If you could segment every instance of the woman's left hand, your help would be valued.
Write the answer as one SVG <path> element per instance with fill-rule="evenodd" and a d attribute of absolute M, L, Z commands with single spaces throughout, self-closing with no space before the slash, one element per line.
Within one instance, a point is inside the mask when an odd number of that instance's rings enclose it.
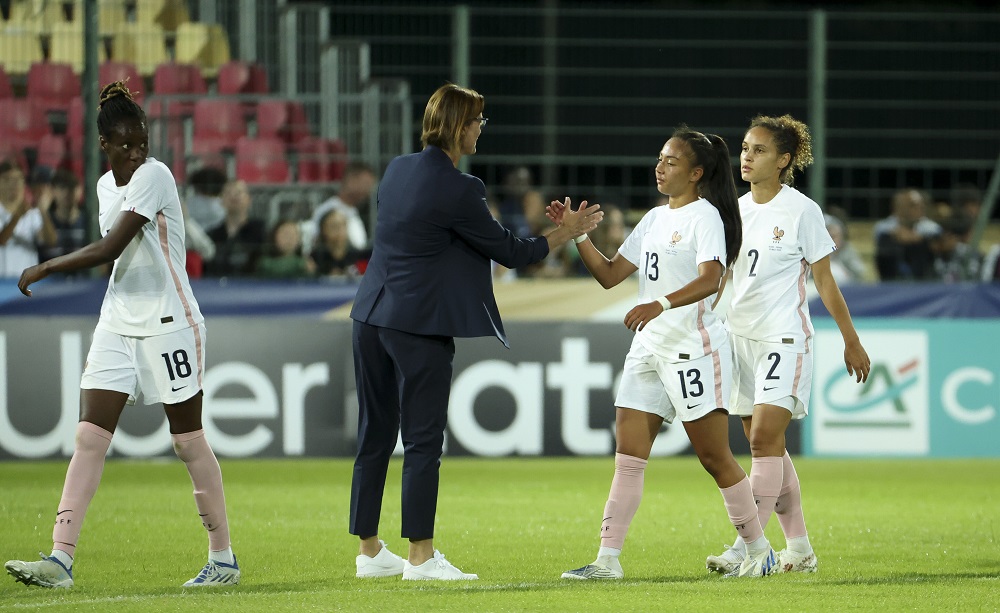
<path fill-rule="evenodd" d="M 649 321 L 655 318 L 663 312 L 663 306 L 657 301 L 640 304 L 629 311 L 625 316 L 624 323 L 631 331 L 641 331 Z"/>

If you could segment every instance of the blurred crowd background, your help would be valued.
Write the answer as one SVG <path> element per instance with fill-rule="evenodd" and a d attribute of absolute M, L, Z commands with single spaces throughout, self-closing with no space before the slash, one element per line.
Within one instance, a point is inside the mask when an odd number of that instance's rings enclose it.
<path fill-rule="evenodd" d="M 88 88 L 126 77 L 151 119 L 151 155 L 171 166 L 187 211 L 188 271 L 193 278 L 355 279 L 364 273 L 373 234 L 378 180 L 391 157 L 419 149 L 420 118 L 428 95 L 447 80 L 472 87 L 485 94 L 487 123 L 476 154 L 463 168 L 485 180 L 494 217 L 518 236 L 532 236 L 547 229 L 544 207 L 552 199 L 600 201 L 608 215 L 593 240 L 605 254 L 612 254 L 645 211 L 661 204 L 652 179 L 656 153 L 679 123 L 724 136 L 735 156 L 750 118 L 789 113 L 812 126 L 816 162 L 796 186 L 821 204 L 838 247 L 833 264 L 839 283 L 1000 281 L 1000 216 L 995 206 L 1000 160 L 1000 12 L 976 3 L 847 6 L 821 3 L 683 4 L 660 2 L 298 2 L 275 0 L 0 0 L 0 276 L 17 277 L 25 266 L 78 248 L 96 236 L 96 198 L 89 192 L 86 159 L 101 154 L 84 129 L 95 111 L 84 104 Z M 588 276 L 571 244 L 539 265 L 515 271 L 496 268 L 496 280 Z M 97 46 L 97 75 L 84 62 L 88 31 Z M 92 3 L 95 19 L 86 20 L 85 2 Z"/>

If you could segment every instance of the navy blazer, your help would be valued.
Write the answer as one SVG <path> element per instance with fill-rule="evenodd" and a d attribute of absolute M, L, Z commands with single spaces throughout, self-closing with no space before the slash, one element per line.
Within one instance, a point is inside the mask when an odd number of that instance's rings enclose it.
<path fill-rule="evenodd" d="M 491 259 L 508 268 L 516 268 L 542 260 L 548 253 L 548 242 L 542 237 L 519 239 L 493 219 L 487 206 L 484 184 L 479 178 L 460 172 L 442 149 L 428 145 L 422 152 L 396 157 L 388 166 L 380 183 L 377 199 L 378 207 L 372 257 L 362 278 L 351 312 L 351 318 L 360 322 L 415 334 L 460 337 L 496 336 L 509 347 L 493 293 Z"/>

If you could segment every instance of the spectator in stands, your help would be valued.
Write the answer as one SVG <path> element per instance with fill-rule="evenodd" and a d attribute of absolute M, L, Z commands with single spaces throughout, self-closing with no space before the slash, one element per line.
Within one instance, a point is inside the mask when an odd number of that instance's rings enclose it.
<path fill-rule="evenodd" d="M 985 282 L 1000 282 L 1000 244 L 996 244 L 989 249 L 985 255 L 981 273 L 981 280 Z"/>
<path fill-rule="evenodd" d="M 47 192 L 39 192 L 39 203 L 42 198 L 51 198 L 52 204 L 49 208 L 49 214 L 57 234 L 57 242 L 55 246 L 40 250 L 40 260 L 45 261 L 55 257 L 73 252 L 87 244 L 87 227 L 88 219 L 83 207 L 82 186 L 72 172 L 60 168 L 53 176 Z M 79 270 L 67 274 L 67 276 L 81 274 Z"/>
<path fill-rule="evenodd" d="M 182 202 L 182 212 L 184 216 L 186 260 L 185 265 L 189 278 L 197 279 L 203 277 L 206 264 L 215 257 L 216 251 L 214 242 L 208 235 L 204 228 L 189 215 L 187 204 Z"/>
<path fill-rule="evenodd" d="M 298 222 L 290 219 L 286 219 L 278 222 L 274 227 L 271 234 L 271 240 L 258 260 L 256 269 L 258 276 L 269 278 L 299 278 L 313 276 L 317 267 L 311 258 L 303 255 L 301 236 Z"/>
<path fill-rule="evenodd" d="M 827 229 L 837 249 L 829 255 L 831 273 L 839 285 L 849 284 L 862 282 L 865 278 L 865 266 L 860 256 L 849 241 L 847 225 L 839 218 L 827 213 L 824 218 Z"/>
<path fill-rule="evenodd" d="M 982 193 L 979 188 L 974 185 L 967 183 L 958 183 L 951 191 L 951 206 L 955 214 L 963 217 L 973 224 L 977 221 L 982 207 Z"/>
<path fill-rule="evenodd" d="M 2 161 L 0 165 L 0 277 L 18 277 L 24 269 L 39 263 L 39 249 L 52 247 L 57 244 L 58 236 L 48 211 L 52 202 L 51 196 L 41 199 L 36 205 L 30 201 L 25 182 L 25 176 L 20 166 L 14 161 Z"/>
<path fill-rule="evenodd" d="M 259 255 L 267 241 L 267 233 L 265 224 L 262 220 L 250 217 L 251 198 L 247 184 L 243 180 L 234 179 L 227 182 L 221 193 L 222 205 L 226 214 L 225 219 L 215 227 L 208 231 L 208 237 L 215 243 L 216 255 L 206 266 L 205 275 L 216 277 L 229 276 L 248 276 L 254 273 Z"/>
<path fill-rule="evenodd" d="M 457 170 L 463 156 L 474 154 L 486 119 L 482 116 L 484 98 L 472 90 L 449 84 L 435 91 L 423 112 L 422 152 L 397 157 L 389 163 L 378 191 L 378 225 L 371 259 L 359 286 L 352 309 L 354 362 L 359 404 L 357 455 L 353 472 L 349 532 L 360 539 L 356 566 L 359 579 L 400 575 L 405 580 L 471 580 L 479 577 L 458 570 L 433 546 L 440 466 L 448 409 L 456 337 L 495 336 L 507 344 L 492 288 L 490 259 L 512 268 L 543 259 L 552 248 L 595 228 L 601 215 L 596 206 L 567 214 L 563 226 L 542 237 L 520 240 L 504 230 L 488 212 L 483 181 Z M 378 536 L 384 489 L 389 462 L 399 436 L 404 443 L 402 479 L 402 536 L 410 541 L 407 561 L 389 552 Z"/>
<path fill-rule="evenodd" d="M 536 235 L 531 230 L 543 228 L 546 224 L 544 199 L 539 191 L 535 188 L 532 174 L 529 168 L 525 166 L 518 166 L 511 169 L 505 176 L 503 184 L 503 196 L 498 207 L 503 225 L 517 237 L 528 237 Z"/>
<path fill-rule="evenodd" d="M 935 273 L 937 278 L 944 282 L 949 283 L 965 281 L 979 281 L 983 262 L 981 254 L 973 250 L 969 244 L 972 227 L 972 221 L 963 214 L 957 211 L 953 211 L 952 216 L 942 221 L 942 230 L 936 242 L 936 254 L 934 262 Z"/>
<path fill-rule="evenodd" d="M 337 195 L 330 198 L 319 205 L 314 212 L 312 219 L 315 230 L 315 235 L 319 233 L 320 224 L 322 219 L 329 210 L 337 209 L 344 213 L 347 221 L 348 236 L 351 244 L 355 249 L 367 249 L 369 241 L 365 223 L 361 215 L 361 210 L 366 207 L 376 183 L 376 177 L 372 168 L 361 162 L 351 162 L 346 166 L 340 182 L 340 189 Z"/>
<path fill-rule="evenodd" d="M 316 266 L 316 274 L 320 276 L 335 277 L 356 276 L 362 274 L 371 253 L 355 249 L 348 239 L 347 219 L 342 210 L 332 209 L 325 214 L 320 223 L 320 234 L 312 253 L 312 258 Z"/>
<path fill-rule="evenodd" d="M 220 224 L 226 216 L 226 211 L 222 205 L 220 195 L 228 180 L 227 174 L 223 170 L 210 166 L 193 171 L 188 180 L 190 191 L 185 203 L 188 214 L 187 218 L 191 219 L 204 229 L 211 229 Z"/>
<path fill-rule="evenodd" d="M 874 232 L 875 239 L 875 258 L 880 279 L 884 281 L 903 280 L 926 280 L 935 278 L 934 261 L 934 242 L 941 233 L 941 226 L 926 217 L 927 198 L 920 190 L 909 188 L 897 191 L 892 200 L 893 215 L 875 224 Z"/>

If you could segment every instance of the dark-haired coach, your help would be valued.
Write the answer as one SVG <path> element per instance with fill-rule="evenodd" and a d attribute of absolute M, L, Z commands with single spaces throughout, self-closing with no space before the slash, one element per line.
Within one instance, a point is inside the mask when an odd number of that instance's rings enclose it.
<path fill-rule="evenodd" d="M 474 154 L 483 124 L 484 97 L 475 91 L 447 83 L 428 100 L 422 121 L 422 152 L 396 157 L 388 166 L 378 189 L 378 208 L 373 253 L 352 307 L 354 364 L 359 403 L 358 449 L 353 475 L 349 531 L 360 538 L 357 577 L 382 577 L 403 574 L 403 579 L 424 580 L 478 579 L 477 575 L 461 572 L 434 549 L 433 538 L 441 458 L 452 377 L 455 337 L 495 336 L 508 345 L 492 290 L 491 260 L 512 269 L 542 260 L 551 249 L 594 229 L 603 217 L 597 205 L 580 210 L 546 236 L 519 240 L 492 218 L 487 206 L 483 181 L 456 169 L 462 156 Z M 409 539 L 408 560 L 392 554 L 377 536 L 387 467 L 401 430 L 404 451 L 402 478 L 402 537 Z"/>

